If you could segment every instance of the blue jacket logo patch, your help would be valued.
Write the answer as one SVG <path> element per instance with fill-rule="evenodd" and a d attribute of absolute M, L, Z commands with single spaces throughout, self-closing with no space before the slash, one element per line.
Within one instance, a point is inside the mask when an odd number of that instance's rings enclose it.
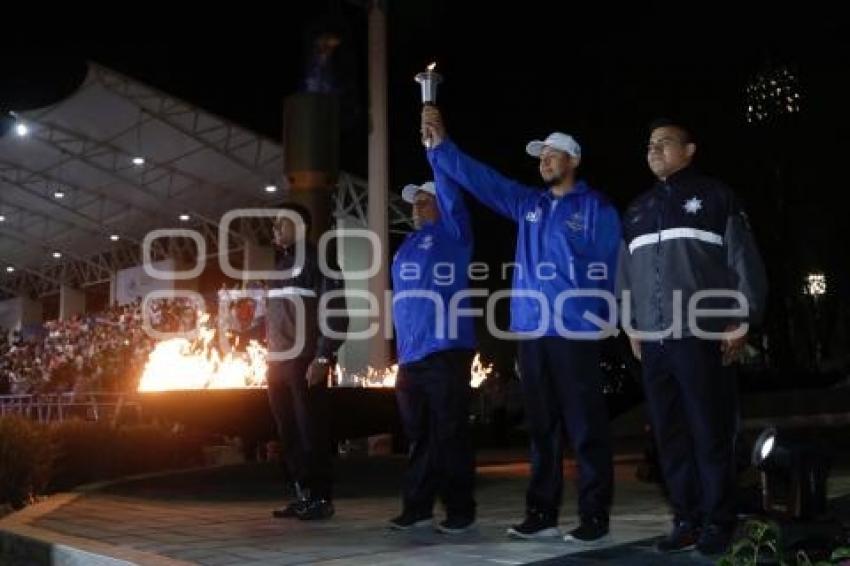
<path fill-rule="evenodd" d="M 564 223 L 568 228 L 575 232 L 580 232 L 584 230 L 585 226 L 581 212 L 575 212 Z"/>
<path fill-rule="evenodd" d="M 530 211 L 526 214 L 525 219 L 526 221 L 534 223 L 539 221 L 542 214 L 542 209 L 538 206 L 534 211 Z"/>
<path fill-rule="evenodd" d="M 430 249 L 434 244 L 433 240 L 433 236 L 429 234 L 423 237 L 421 241 L 417 246 L 419 249 L 426 250 Z"/>

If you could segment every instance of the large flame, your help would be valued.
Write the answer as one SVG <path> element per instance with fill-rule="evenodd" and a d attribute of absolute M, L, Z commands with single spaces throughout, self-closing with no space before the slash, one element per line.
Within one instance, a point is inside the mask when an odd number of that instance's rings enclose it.
<path fill-rule="evenodd" d="M 436 67 L 436 62 L 433 62 L 427 66 L 427 70 L 430 71 L 434 71 Z"/>
<path fill-rule="evenodd" d="M 370 366 L 366 369 L 365 373 L 348 373 L 345 368 L 337 364 L 335 371 L 335 384 L 341 386 L 368 387 L 394 387 L 398 372 L 398 364 L 394 364 L 388 368 L 381 370 L 377 370 Z"/>
<path fill-rule="evenodd" d="M 185 338 L 173 338 L 159 343 L 150 354 L 137 390 L 144 392 L 178 390 L 262 388 L 266 386 L 266 350 L 255 341 L 251 341 L 244 352 L 232 352 L 222 355 L 214 343 L 215 330 L 208 327 L 208 315 L 203 315 L 197 338 L 191 341 Z M 364 373 L 350 373 L 337 364 L 334 373 L 336 385 L 362 387 L 395 387 L 398 370 L 397 363 L 386 369 L 379 370 L 369 367 Z M 471 369 L 471 386 L 477 389 L 493 371 L 493 364 L 484 365 L 481 361 L 480 354 L 476 354 Z"/>
<path fill-rule="evenodd" d="M 486 366 L 481 362 L 480 353 L 476 353 L 471 369 L 471 386 L 474 388 L 478 388 L 489 376 L 493 371 L 493 364 L 491 363 Z"/>
<path fill-rule="evenodd" d="M 370 366 L 364 373 L 349 374 L 338 364 L 335 369 L 336 384 L 344 386 L 375 387 L 395 387 L 398 372 L 398 363 L 380 371 Z M 478 389 L 493 371 L 493 364 L 484 365 L 481 361 L 480 353 L 476 353 L 471 368 L 471 386 Z"/>
<path fill-rule="evenodd" d="M 266 349 L 253 340 L 247 346 L 245 352 L 232 351 L 223 355 L 214 343 L 215 330 L 208 326 L 209 315 L 203 314 L 198 332 L 198 337 L 191 341 L 185 338 L 175 338 L 159 342 L 149 356 L 138 387 L 139 391 L 246 388 L 264 387 L 266 383 Z"/>
<path fill-rule="evenodd" d="M 264 387 L 266 383 L 265 349 L 253 341 L 248 345 L 246 354 L 231 352 L 222 356 L 217 349 L 201 352 L 195 351 L 192 343 L 186 339 L 176 338 L 159 343 L 150 355 L 139 384 L 139 391 L 159 391 L 172 390 L 246 388 Z"/>

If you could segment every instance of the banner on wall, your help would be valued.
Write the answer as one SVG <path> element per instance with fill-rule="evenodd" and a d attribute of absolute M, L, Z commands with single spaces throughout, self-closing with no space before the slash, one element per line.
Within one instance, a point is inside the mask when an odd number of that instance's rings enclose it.
<path fill-rule="evenodd" d="M 155 278 L 145 273 L 144 266 L 140 265 L 119 271 L 116 278 L 116 290 L 115 299 L 119 305 L 123 305 L 131 303 L 137 299 L 144 299 L 145 295 L 153 291 L 174 289 L 174 281 Z M 156 269 L 168 272 L 174 270 L 174 259 L 168 259 L 150 264 Z"/>
<path fill-rule="evenodd" d="M 0 302 L 0 329 L 8 331 L 8 330 L 17 329 L 21 322 L 22 314 L 22 306 L 20 298 L 13 298 L 1 301 Z"/>

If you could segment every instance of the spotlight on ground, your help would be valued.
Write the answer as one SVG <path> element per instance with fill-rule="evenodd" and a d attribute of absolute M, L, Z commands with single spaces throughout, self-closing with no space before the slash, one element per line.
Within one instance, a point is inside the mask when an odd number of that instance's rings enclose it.
<path fill-rule="evenodd" d="M 755 442 L 752 457 L 753 465 L 759 470 L 763 510 L 768 513 L 798 520 L 810 520 L 824 515 L 827 509 L 827 496 L 826 487 L 830 469 L 829 457 L 818 446 L 773 427 L 769 427 L 762 432 Z"/>
<path fill-rule="evenodd" d="M 813 561 L 828 559 L 833 548 L 845 545 L 846 538 L 843 525 L 829 506 L 827 495 L 827 482 L 831 465 L 831 459 L 827 450 L 811 432 L 769 427 L 759 435 L 752 448 L 752 464 L 758 470 L 760 478 L 761 509 L 754 519 L 769 519 L 778 527 L 781 546 L 778 550 L 790 563 L 801 550 Z"/>

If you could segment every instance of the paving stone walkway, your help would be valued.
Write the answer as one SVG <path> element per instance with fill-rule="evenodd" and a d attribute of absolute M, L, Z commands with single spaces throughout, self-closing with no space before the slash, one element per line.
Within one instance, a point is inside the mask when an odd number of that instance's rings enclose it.
<path fill-rule="evenodd" d="M 397 513 L 403 460 L 395 457 L 351 458 L 338 463 L 337 514 L 332 521 L 312 523 L 272 518 L 269 510 L 283 502 L 281 485 L 276 469 L 268 464 L 253 464 L 196 471 L 124 482 L 47 502 L 48 510 L 29 509 L 1 520 L 0 529 L 15 531 L 32 538 L 52 538 L 59 548 L 79 550 L 78 554 L 66 553 L 65 564 L 200 564 L 208 566 L 305 564 L 368 565 L 522 564 L 526 563 L 589 564 L 614 562 L 633 564 L 709 564 L 694 553 L 680 556 L 673 563 L 652 551 L 652 539 L 667 530 L 670 518 L 657 486 L 636 481 L 632 464 L 618 464 L 611 538 L 605 546 L 590 552 L 559 540 L 548 542 L 513 541 L 505 536 L 505 529 L 521 516 L 528 464 L 485 465 L 478 468 L 479 527 L 473 532 L 457 536 L 442 535 L 426 528 L 409 534 L 387 531 L 386 520 Z M 571 488 L 566 490 L 561 528 L 569 529 L 576 500 Z M 834 494 L 850 493 L 850 478 L 832 484 Z M 568 464 L 567 477 L 573 477 L 576 471 Z"/>

